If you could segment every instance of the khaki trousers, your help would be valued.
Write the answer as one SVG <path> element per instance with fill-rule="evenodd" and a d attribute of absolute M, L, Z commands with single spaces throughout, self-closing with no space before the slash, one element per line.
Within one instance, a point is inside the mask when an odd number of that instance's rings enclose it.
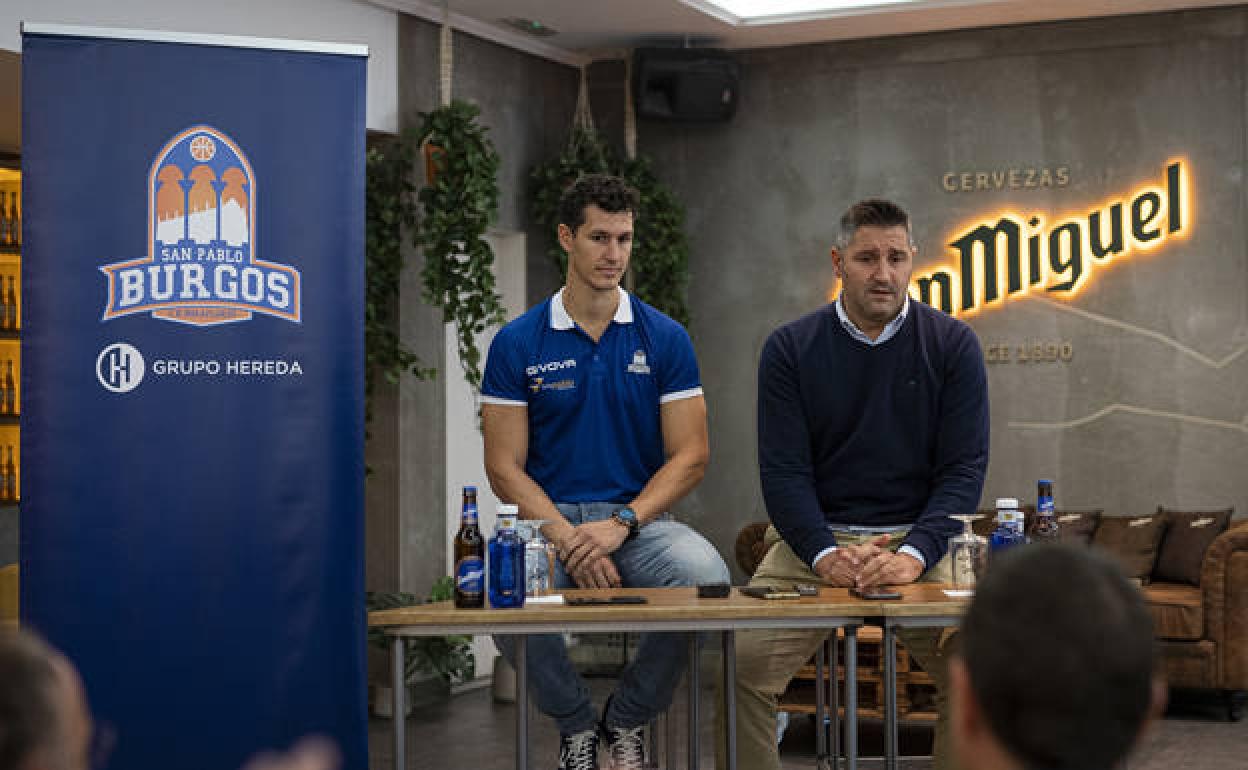
<path fill-rule="evenodd" d="M 794 675 L 810 658 L 829 635 L 828 631 L 816 629 L 767 629 L 755 631 L 740 631 L 736 635 L 737 766 L 745 770 L 780 770 L 780 763 L 776 735 L 777 699 Z M 899 629 L 898 637 L 919 664 L 935 680 L 938 720 L 935 734 L 934 757 L 936 770 L 954 770 L 957 766 L 950 755 L 947 731 L 947 682 L 946 655 L 950 645 L 944 629 Z M 819 578 L 780 537 L 774 527 L 769 527 L 765 536 L 768 549 L 750 584 L 771 584 L 786 588 L 795 582 L 820 583 Z M 951 576 L 948 558 L 923 574 L 921 582 L 948 582 Z M 718 714 L 717 767 L 721 770 L 726 766 L 723 750 L 725 729 L 723 715 Z M 878 535 L 837 534 L 838 545 L 851 546 L 875 539 Z M 906 533 L 902 531 L 891 535 L 888 547 L 893 550 L 899 547 Z"/>

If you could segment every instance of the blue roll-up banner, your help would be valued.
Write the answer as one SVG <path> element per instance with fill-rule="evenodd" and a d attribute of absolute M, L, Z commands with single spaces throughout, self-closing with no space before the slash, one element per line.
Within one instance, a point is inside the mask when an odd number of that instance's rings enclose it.
<path fill-rule="evenodd" d="M 109 767 L 127 770 L 232 770 L 259 749 L 284 748 L 309 732 L 336 740 L 347 768 L 367 768 L 363 604 L 363 349 L 365 97 L 366 51 L 363 47 L 25 25 L 22 69 L 24 222 L 21 459 L 21 607 L 23 621 L 68 654 L 82 672 L 97 720 L 113 725 L 117 740 Z"/>

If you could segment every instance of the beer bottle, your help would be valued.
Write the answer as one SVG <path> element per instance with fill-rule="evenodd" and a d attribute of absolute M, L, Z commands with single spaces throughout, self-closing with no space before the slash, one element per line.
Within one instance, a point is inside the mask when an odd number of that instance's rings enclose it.
<path fill-rule="evenodd" d="M 6 498 L 10 500 L 18 500 L 18 488 L 19 474 L 18 469 L 14 461 L 14 447 L 8 444 L 7 451 L 7 460 L 4 466 L 4 473 L 7 478 Z"/>
<path fill-rule="evenodd" d="M 480 608 L 484 606 L 485 587 L 484 582 L 485 567 L 484 558 L 484 542 L 480 532 L 478 522 L 477 492 L 475 486 L 464 486 L 461 519 L 461 526 L 454 540 L 455 580 L 454 602 L 456 607 L 465 608 Z"/>
<path fill-rule="evenodd" d="M 4 193 L 0 190 L 0 245 L 10 245 L 10 218 L 8 208 L 6 204 Z"/>
<path fill-rule="evenodd" d="M 19 305 L 17 294 L 15 288 L 15 278 L 9 275 L 8 282 L 8 287 L 4 299 L 4 303 L 7 308 L 7 324 L 10 329 L 20 329 L 20 322 L 18 313 Z"/>
<path fill-rule="evenodd" d="M 17 411 L 17 386 L 14 374 L 13 359 L 6 360 L 4 379 L 3 382 L 3 411 L 8 414 L 15 414 Z"/>
<path fill-rule="evenodd" d="M 9 329 L 16 325 L 11 319 L 15 320 L 16 314 L 10 310 L 9 302 L 6 296 L 0 295 L 0 329 Z"/>
<path fill-rule="evenodd" d="M 1037 514 L 1036 523 L 1032 535 L 1035 542 L 1054 541 L 1058 539 L 1060 534 L 1059 524 L 1056 520 L 1052 481 L 1047 479 L 1039 479 L 1037 486 Z"/>

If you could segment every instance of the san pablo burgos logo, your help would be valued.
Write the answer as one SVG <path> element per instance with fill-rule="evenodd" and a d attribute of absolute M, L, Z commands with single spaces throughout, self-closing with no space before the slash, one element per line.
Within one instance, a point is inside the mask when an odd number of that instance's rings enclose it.
<path fill-rule="evenodd" d="M 251 320 L 255 312 L 301 324 L 300 272 L 288 265 L 258 259 L 255 249 L 257 225 L 256 194 L 258 182 L 245 153 L 230 137 L 212 127 L 201 125 L 185 129 L 170 139 L 154 158 L 148 177 L 147 256 L 100 266 L 107 279 L 108 298 L 102 321 L 145 312 L 153 318 L 201 327 Z"/>

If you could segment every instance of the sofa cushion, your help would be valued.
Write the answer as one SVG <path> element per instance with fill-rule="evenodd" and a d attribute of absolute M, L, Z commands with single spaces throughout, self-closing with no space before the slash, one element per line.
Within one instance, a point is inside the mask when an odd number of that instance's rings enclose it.
<path fill-rule="evenodd" d="M 1103 509 L 1090 509 L 1086 510 L 1058 510 L 1054 512 L 1059 528 L 1059 536 L 1062 541 L 1087 545 L 1091 543 L 1102 517 Z"/>
<path fill-rule="evenodd" d="M 1183 641 L 1188 640 L 1199 640 L 1204 637 L 1203 598 L 1199 588 L 1186 584 L 1159 582 L 1153 582 L 1143 590 L 1154 621 L 1155 636 L 1160 639 Z"/>
<path fill-rule="evenodd" d="M 1102 517 L 1093 537 L 1093 544 L 1111 554 L 1118 560 L 1128 577 L 1137 578 L 1146 583 L 1151 575 L 1157 554 L 1157 547 L 1165 531 L 1166 519 L 1162 515 L 1140 516 L 1106 516 Z"/>
<path fill-rule="evenodd" d="M 1226 530 L 1233 512 L 1232 508 L 1208 511 L 1181 511 L 1159 508 L 1158 513 L 1167 519 L 1167 528 L 1158 550 L 1158 558 L 1153 570 L 1153 580 L 1183 583 L 1195 586 L 1199 585 L 1204 556 L 1215 538 Z"/>

